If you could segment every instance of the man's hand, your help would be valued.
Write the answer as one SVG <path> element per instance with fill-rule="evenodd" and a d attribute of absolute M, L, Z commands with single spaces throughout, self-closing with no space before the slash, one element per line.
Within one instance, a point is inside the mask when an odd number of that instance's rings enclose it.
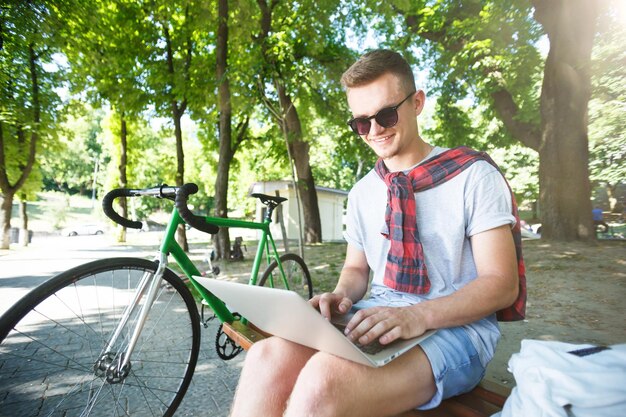
<path fill-rule="evenodd" d="M 352 300 L 342 295 L 334 293 L 326 293 L 314 296 L 313 298 L 309 300 L 312 306 L 318 309 L 323 317 L 329 321 L 333 313 L 340 314 L 344 314 L 348 312 L 352 306 Z"/>
<path fill-rule="evenodd" d="M 347 325 L 345 331 L 347 336 L 352 340 L 364 345 L 378 339 L 381 344 L 388 344 L 398 339 L 408 339 L 422 335 L 426 330 L 425 321 L 417 305 L 405 307 L 374 307 L 361 310 L 357 312 Z"/>

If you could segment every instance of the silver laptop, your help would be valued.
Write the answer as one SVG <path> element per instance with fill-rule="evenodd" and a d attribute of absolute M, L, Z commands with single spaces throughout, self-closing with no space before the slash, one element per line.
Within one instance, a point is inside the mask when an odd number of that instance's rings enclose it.
<path fill-rule="evenodd" d="M 383 366 L 432 335 L 436 331 L 432 330 L 420 336 L 409 340 L 399 340 L 384 346 L 376 342 L 360 347 L 349 340 L 340 328 L 349 322 L 351 315 L 338 316 L 332 323 L 323 318 L 319 312 L 295 292 L 279 289 L 275 289 L 200 277 L 193 277 L 202 285 L 225 302 L 231 311 L 237 312 L 263 331 L 306 346 L 363 364 L 375 367 Z"/>

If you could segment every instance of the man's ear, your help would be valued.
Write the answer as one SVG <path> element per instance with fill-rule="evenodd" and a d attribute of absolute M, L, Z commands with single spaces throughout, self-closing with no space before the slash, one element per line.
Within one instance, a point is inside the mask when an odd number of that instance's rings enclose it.
<path fill-rule="evenodd" d="M 425 95 L 424 91 L 420 89 L 415 94 L 413 98 L 413 102 L 416 116 L 420 115 L 424 107 L 426 98 Z"/>

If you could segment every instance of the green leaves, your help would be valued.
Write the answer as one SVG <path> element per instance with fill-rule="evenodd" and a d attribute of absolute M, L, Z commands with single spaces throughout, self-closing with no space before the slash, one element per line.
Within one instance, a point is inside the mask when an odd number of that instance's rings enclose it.
<path fill-rule="evenodd" d="M 542 63 L 536 47 L 540 32 L 527 3 L 515 0 L 499 1 L 456 1 L 440 0 L 427 2 L 416 2 L 412 8 L 395 1 L 390 9 L 380 11 L 383 22 L 401 16 L 406 33 L 390 37 L 392 47 L 406 50 L 408 56 L 415 55 L 410 48 L 417 48 L 424 53 L 424 60 L 430 64 L 429 79 L 431 83 L 431 91 L 440 96 L 435 135 L 441 144 L 453 145 L 464 139 L 458 135 L 470 135 L 465 137 L 471 142 L 475 125 L 491 125 L 497 115 L 492 96 L 495 91 L 506 90 L 519 106 L 515 118 L 538 125 L 538 105 L 539 83 L 541 79 Z M 462 102 L 469 102 L 484 107 L 483 114 L 464 115 Z M 485 118 L 483 122 L 475 122 L 475 117 Z M 500 137 L 511 137 L 502 133 Z"/>
<path fill-rule="evenodd" d="M 54 125 L 58 117 L 60 100 L 55 90 L 62 80 L 63 70 L 55 61 L 54 54 L 59 51 L 59 40 L 55 32 L 59 25 L 58 17 L 46 2 L 28 2 L 10 1 L 0 9 L 0 144 L 2 148 L 0 164 L 0 187 L 5 195 L 12 194 L 24 186 L 26 181 L 38 184 L 41 178 L 31 175 L 35 152 L 41 143 L 54 138 Z"/>
<path fill-rule="evenodd" d="M 376 156 L 344 125 L 350 114 L 339 80 L 342 73 L 365 48 L 388 47 L 402 51 L 422 77 L 426 74 L 429 96 L 437 102 L 424 137 L 442 146 L 468 145 L 483 149 L 512 146 L 519 138 L 507 125 L 518 122 L 526 133 L 540 131 L 539 94 L 543 77 L 543 60 L 538 47 L 543 35 L 527 0 L 392 0 L 382 3 L 375 1 L 306 0 L 297 2 L 229 1 L 228 78 L 230 83 L 233 129 L 247 119 L 250 125 L 233 162 L 232 194 L 243 200 L 250 182 L 289 177 L 290 171 L 284 138 L 267 101 L 278 110 L 278 78 L 297 108 L 304 139 L 310 146 L 311 165 L 317 184 L 346 189 L 372 165 Z M 113 152 L 103 144 L 107 126 L 100 132 L 98 111 L 65 122 L 59 94 L 92 103 L 94 109 L 110 108 L 129 116 L 129 183 L 148 186 L 159 180 L 174 183 L 175 167 L 172 123 L 153 121 L 158 117 L 172 118 L 173 101 L 190 118 L 198 133 L 188 132 L 185 139 L 188 179 L 205 183 L 205 191 L 210 194 L 217 167 L 218 131 L 216 60 L 217 4 L 195 0 L 155 1 L 98 0 L 28 1 L 9 0 L 2 10 L 2 47 L 0 51 L 0 121 L 5 139 L 6 157 L 10 180 L 14 182 L 25 159 L 15 144 L 19 128 L 26 133 L 38 132 L 45 139 L 38 148 L 47 154 L 41 160 L 46 178 L 63 171 L 67 184 L 88 186 L 96 144 L 114 162 Z M 598 39 L 593 96 L 590 108 L 590 165 L 593 179 L 616 181 L 624 177 L 624 134 L 621 129 L 624 97 L 623 29 L 603 31 Z M 35 48 L 40 87 L 41 121 L 34 122 L 27 49 L 31 43 Z M 270 29 L 264 38 L 261 3 L 270 10 Z M 503 108 L 510 110 L 508 124 L 503 117 Z M 54 142 L 55 132 L 59 132 L 60 142 Z M 142 158 L 151 162 L 142 166 Z"/>
<path fill-rule="evenodd" d="M 592 58 L 592 98 L 589 105 L 590 174 L 593 181 L 613 186 L 623 182 L 626 177 L 626 134 L 623 128 L 624 107 L 626 102 L 626 52 L 623 46 L 623 40 L 626 35 L 626 29 L 620 19 L 619 10 L 614 9 L 619 3 L 615 2 L 600 17 L 599 31 L 597 35 Z"/>

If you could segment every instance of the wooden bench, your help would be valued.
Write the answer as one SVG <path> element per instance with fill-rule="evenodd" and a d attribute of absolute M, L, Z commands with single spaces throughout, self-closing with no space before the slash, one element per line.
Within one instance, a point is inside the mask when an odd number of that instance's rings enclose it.
<path fill-rule="evenodd" d="M 406 412 L 397 417 L 487 417 L 501 410 L 507 397 L 510 393 L 510 389 L 488 381 L 483 381 L 477 387 L 470 392 L 443 401 L 440 406 L 433 410 L 421 411 L 414 410 Z M 239 321 L 231 323 L 224 323 L 223 330 L 230 338 L 246 350 L 254 343 L 269 336 L 251 324 L 244 324 Z"/>

